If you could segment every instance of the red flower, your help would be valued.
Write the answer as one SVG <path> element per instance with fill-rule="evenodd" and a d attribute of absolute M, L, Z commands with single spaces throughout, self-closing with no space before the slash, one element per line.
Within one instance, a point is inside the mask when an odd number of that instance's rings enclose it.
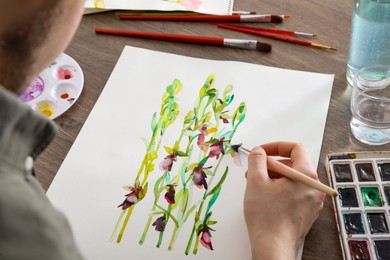
<path fill-rule="evenodd" d="M 125 210 L 134 204 L 136 204 L 137 203 L 139 198 L 139 194 L 142 190 L 142 187 L 136 182 L 135 186 L 133 186 L 129 187 L 130 191 L 130 193 L 125 195 L 126 197 L 122 204 L 121 204 L 117 207 L 122 207 L 122 210 Z"/>
<path fill-rule="evenodd" d="M 194 185 L 200 188 L 204 187 L 207 191 L 208 187 L 206 180 L 207 176 L 203 169 L 208 169 L 212 167 L 212 166 L 206 168 L 202 167 L 205 165 L 203 164 L 199 164 L 194 170 L 192 174 L 193 176 L 193 181 Z"/>
<path fill-rule="evenodd" d="M 163 232 L 165 229 L 165 225 L 164 220 L 165 222 L 166 218 L 164 214 L 162 217 L 157 218 L 155 222 L 151 225 L 154 226 L 155 226 L 155 230 L 161 232 Z"/>
<path fill-rule="evenodd" d="M 169 189 L 167 193 L 166 193 L 164 197 L 169 204 L 175 204 L 175 192 L 174 185 L 170 184 L 171 185 L 167 185 L 167 186 Z"/>
<path fill-rule="evenodd" d="M 213 249 L 211 238 L 211 232 L 209 231 L 216 231 L 212 229 L 205 224 L 204 224 L 202 229 L 198 232 L 198 236 L 200 233 L 201 235 L 200 241 L 202 245 L 206 248 L 210 250 L 214 250 Z"/>
<path fill-rule="evenodd" d="M 219 159 L 220 154 L 224 154 L 224 150 L 223 143 L 225 138 L 223 137 L 217 142 L 212 144 L 210 147 L 209 157 L 211 158 L 216 157 L 216 159 Z"/>
<path fill-rule="evenodd" d="M 163 171 L 171 171 L 173 165 L 174 164 L 172 163 L 177 161 L 177 152 L 175 151 L 173 151 L 173 154 L 171 154 L 167 155 L 159 165 L 159 169 Z"/>

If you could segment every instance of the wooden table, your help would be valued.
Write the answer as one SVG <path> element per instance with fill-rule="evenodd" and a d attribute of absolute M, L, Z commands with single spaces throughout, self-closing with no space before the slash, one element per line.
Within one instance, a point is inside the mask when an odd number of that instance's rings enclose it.
<path fill-rule="evenodd" d="M 375 148 L 361 144 L 352 135 L 349 128 L 350 113 L 349 102 L 351 88 L 347 86 L 345 76 L 350 31 L 351 1 L 328 0 L 322 1 L 263 0 L 259 1 L 237 0 L 235 4 L 235 10 L 252 10 L 267 13 L 292 15 L 292 18 L 279 25 L 265 25 L 272 27 L 314 33 L 319 36 L 314 41 L 335 47 L 339 51 L 331 51 L 297 45 L 264 38 L 256 39 L 273 44 L 273 51 L 267 54 L 243 50 L 138 39 L 95 35 L 94 28 L 101 27 L 172 33 L 218 36 L 229 38 L 243 38 L 254 39 L 250 35 L 217 28 L 212 25 L 204 23 L 127 21 L 119 21 L 114 11 L 84 16 L 79 29 L 66 52 L 78 61 L 85 73 L 85 87 L 81 96 L 72 108 L 59 118 L 55 120 L 60 129 L 58 136 L 36 162 L 36 173 L 46 191 L 105 85 L 124 46 L 127 45 L 183 55 L 218 60 L 234 60 L 282 68 L 332 74 L 335 74 L 335 78 L 318 169 L 320 180 L 328 184 L 324 163 L 326 154 L 334 152 L 371 150 Z M 336 227 L 333 206 L 330 198 L 326 198 L 322 212 L 306 239 L 303 255 L 303 259 L 341 259 L 342 255 Z M 390 150 L 390 144 L 376 148 L 384 150 Z"/>

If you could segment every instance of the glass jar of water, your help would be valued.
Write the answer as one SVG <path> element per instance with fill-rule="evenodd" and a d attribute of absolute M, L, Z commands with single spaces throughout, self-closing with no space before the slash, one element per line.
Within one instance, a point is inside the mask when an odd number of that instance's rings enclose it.
<path fill-rule="evenodd" d="M 390 65 L 390 0 L 353 0 L 352 14 L 351 31 L 350 44 L 347 71 L 346 75 L 348 84 L 352 86 L 353 82 L 353 78 L 357 71 L 365 66 L 377 64 Z"/>

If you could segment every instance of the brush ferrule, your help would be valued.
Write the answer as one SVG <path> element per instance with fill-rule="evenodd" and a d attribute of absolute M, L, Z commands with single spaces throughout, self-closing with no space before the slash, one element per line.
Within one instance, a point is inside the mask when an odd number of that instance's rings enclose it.
<path fill-rule="evenodd" d="M 232 47 L 237 48 L 252 50 L 256 50 L 257 48 L 257 41 L 255 40 L 236 39 L 224 39 L 224 46 Z"/>
<path fill-rule="evenodd" d="M 315 35 L 316 34 L 301 32 L 294 32 L 296 36 L 297 35 L 310 37 L 314 37 Z"/>
<path fill-rule="evenodd" d="M 248 14 L 250 15 L 241 15 L 240 18 L 241 22 L 270 22 L 271 20 L 271 14 L 261 15 L 252 15 Z"/>
<path fill-rule="evenodd" d="M 251 151 L 248 149 L 241 146 L 238 148 L 238 152 L 241 154 L 247 155 L 248 156 L 249 155 Z"/>

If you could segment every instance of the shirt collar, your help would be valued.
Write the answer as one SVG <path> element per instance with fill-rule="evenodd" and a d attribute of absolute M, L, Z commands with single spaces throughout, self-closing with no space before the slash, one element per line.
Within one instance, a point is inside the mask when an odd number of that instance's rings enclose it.
<path fill-rule="evenodd" d="M 0 85 L 0 158 L 4 159 L 14 164 L 24 163 L 27 156 L 31 156 L 35 159 L 46 147 L 54 137 L 56 133 L 56 128 L 53 122 L 33 110 L 29 106 L 22 104 L 16 96 L 12 94 Z"/>

